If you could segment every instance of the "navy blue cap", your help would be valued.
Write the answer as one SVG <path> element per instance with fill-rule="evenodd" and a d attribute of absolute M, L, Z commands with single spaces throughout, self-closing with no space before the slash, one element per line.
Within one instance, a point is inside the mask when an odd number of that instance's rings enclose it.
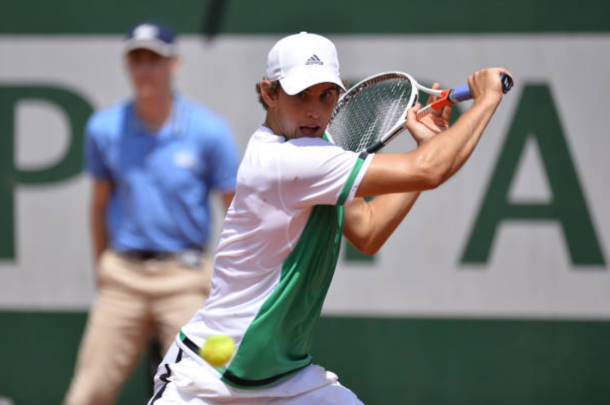
<path fill-rule="evenodd" d="M 147 21 L 136 25 L 129 30 L 126 35 L 124 51 L 126 53 L 136 49 L 147 49 L 166 57 L 174 56 L 177 54 L 176 35 L 174 31 L 167 25 L 153 21 Z"/>

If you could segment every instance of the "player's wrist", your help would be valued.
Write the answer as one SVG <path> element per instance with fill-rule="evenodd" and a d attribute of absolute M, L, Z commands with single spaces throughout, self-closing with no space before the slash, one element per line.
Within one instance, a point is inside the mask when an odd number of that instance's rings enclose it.
<path fill-rule="evenodd" d="M 483 93 L 474 99 L 474 105 L 479 106 L 486 108 L 496 108 L 502 100 L 502 94 L 496 91 L 488 91 Z"/>

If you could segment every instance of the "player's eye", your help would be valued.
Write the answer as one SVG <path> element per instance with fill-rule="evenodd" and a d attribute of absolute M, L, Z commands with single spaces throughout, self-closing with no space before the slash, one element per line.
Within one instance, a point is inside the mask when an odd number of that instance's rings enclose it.
<path fill-rule="evenodd" d="M 324 101 L 334 101 L 336 97 L 336 91 L 332 90 L 330 90 L 323 93 L 322 92 L 321 99 Z"/>

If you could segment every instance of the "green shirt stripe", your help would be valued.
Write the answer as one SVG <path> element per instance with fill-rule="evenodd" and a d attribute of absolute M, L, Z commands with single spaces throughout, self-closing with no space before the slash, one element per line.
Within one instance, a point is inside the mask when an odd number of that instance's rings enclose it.
<path fill-rule="evenodd" d="M 364 163 L 365 158 L 361 154 L 358 158 L 348 178 L 348 179 L 341 192 L 338 200 L 337 205 L 343 205 L 347 198 L 355 180 L 361 169 Z"/>

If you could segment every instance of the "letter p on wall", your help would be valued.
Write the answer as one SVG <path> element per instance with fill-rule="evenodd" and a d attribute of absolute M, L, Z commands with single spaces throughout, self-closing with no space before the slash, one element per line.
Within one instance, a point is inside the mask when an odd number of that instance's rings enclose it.
<path fill-rule="evenodd" d="M 83 133 L 87 120 L 93 111 L 91 104 L 80 95 L 71 90 L 50 85 L 0 85 L 0 144 L 0 230 L 0 260 L 14 260 L 16 255 L 15 240 L 15 190 L 18 185 L 31 185 L 56 182 L 78 175 L 82 169 Z M 30 170 L 17 168 L 15 156 L 15 149 L 17 134 L 16 120 L 17 110 L 21 101 L 44 101 L 54 105 L 65 112 L 68 122 L 67 128 L 69 132 L 66 136 L 69 140 L 67 151 L 59 160 L 46 167 Z M 35 135 L 41 139 L 49 134 L 41 133 Z"/>

